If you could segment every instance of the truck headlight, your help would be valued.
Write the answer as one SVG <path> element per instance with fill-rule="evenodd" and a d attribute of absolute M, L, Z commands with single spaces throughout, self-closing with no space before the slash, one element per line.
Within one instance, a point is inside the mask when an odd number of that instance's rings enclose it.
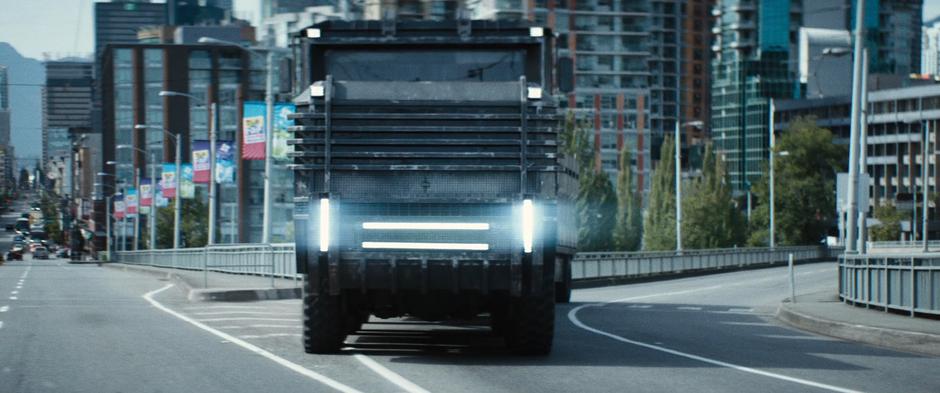
<path fill-rule="evenodd" d="M 330 202 L 328 198 L 320 198 L 319 230 L 320 252 L 327 252 L 329 247 L 330 239 Z"/>
<path fill-rule="evenodd" d="M 535 208 L 532 200 L 528 199 L 524 199 L 522 207 L 522 228 L 523 248 L 525 253 L 531 253 L 533 248 L 534 235 L 535 229 Z"/>

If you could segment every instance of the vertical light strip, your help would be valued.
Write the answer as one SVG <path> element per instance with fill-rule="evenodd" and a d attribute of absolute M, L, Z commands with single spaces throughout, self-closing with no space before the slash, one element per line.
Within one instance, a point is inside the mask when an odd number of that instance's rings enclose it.
<path fill-rule="evenodd" d="M 523 200 L 522 213 L 522 225 L 523 247 L 525 253 L 531 253 L 533 248 L 534 232 L 535 219 L 534 214 L 534 206 L 532 200 L 528 199 Z"/>
<path fill-rule="evenodd" d="M 328 198 L 320 198 L 319 230 L 320 252 L 327 252 L 329 247 L 330 239 L 330 203 Z"/>

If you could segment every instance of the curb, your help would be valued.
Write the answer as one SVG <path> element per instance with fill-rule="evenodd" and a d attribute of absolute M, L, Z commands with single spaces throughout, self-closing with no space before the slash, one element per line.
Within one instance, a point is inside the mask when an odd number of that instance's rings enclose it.
<path fill-rule="evenodd" d="M 102 266 L 119 270 L 136 272 L 170 280 L 179 285 L 186 294 L 189 301 L 245 302 L 253 301 L 270 300 L 298 299 L 302 297 L 301 288 L 251 288 L 229 289 L 210 289 L 196 288 L 182 276 L 169 269 L 164 269 L 115 263 L 107 263 Z"/>
<path fill-rule="evenodd" d="M 886 348 L 903 351 L 936 356 L 940 356 L 940 335 L 916 332 L 895 330 L 864 325 L 847 323 L 825 319 L 796 311 L 787 303 L 781 303 L 775 316 L 780 321 L 797 328 L 827 336 L 864 343 Z"/>

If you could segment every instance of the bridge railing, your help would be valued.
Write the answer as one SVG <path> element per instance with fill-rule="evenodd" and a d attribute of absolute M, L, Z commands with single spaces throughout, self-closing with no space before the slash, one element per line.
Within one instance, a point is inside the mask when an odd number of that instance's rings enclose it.
<path fill-rule="evenodd" d="M 906 312 L 913 316 L 917 314 L 925 314 L 940 315 L 940 253 L 917 254 L 845 255 L 839 257 L 839 295 L 845 302 L 886 310 L 893 310 Z"/>
<path fill-rule="evenodd" d="M 833 250 L 823 247 L 810 246 L 806 247 L 746 248 L 700 250 L 688 250 L 679 255 L 674 252 L 587 252 L 579 253 L 572 262 L 572 279 L 580 281 L 586 281 L 602 279 L 626 279 L 638 277 L 674 274 L 784 263 L 791 253 L 798 262 L 834 258 Z M 277 244 L 256 244 L 216 245 L 200 248 L 129 251 L 116 253 L 116 260 L 124 263 L 203 271 L 266 276 L 295 279 L 299 277 L 296 271 L 293 243 Z"/>
<path fill-rule="evenodd" d="M 803 246 L 799 247 L 745 248 L 694 250 L 683 251 L 679 256 L 674 251 L 665 252 L 588 252 L 578 253 L 572 264 L 572 279 L 577 280 L 592 280 L 618 278 L 629 278 L 649 276 L 675 274 L 755 266 L 787 263 L 789 255 L 793 255 L 795 262 L 813 261 L 834 258 L 840 250 L 816 246 Z"/>

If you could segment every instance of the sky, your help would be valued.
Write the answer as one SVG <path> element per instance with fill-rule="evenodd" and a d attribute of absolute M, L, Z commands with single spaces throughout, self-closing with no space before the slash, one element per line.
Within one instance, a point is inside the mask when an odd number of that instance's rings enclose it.
<path fill-rule="evenodd" d="M 53 58 L 57 58 L 74 54 L 89 55 L 93 52 L 94 43 L 93 26 L 93 3 L 100 2 L 93 0 L 0 0 L 0 42 L 8 42 L 24 56 L 42 60 L 44 53 L 50 54 Z M 258 15 L 260 11 L 260 0 L 235 0 L 235 16 L 250 19 Z"/>

